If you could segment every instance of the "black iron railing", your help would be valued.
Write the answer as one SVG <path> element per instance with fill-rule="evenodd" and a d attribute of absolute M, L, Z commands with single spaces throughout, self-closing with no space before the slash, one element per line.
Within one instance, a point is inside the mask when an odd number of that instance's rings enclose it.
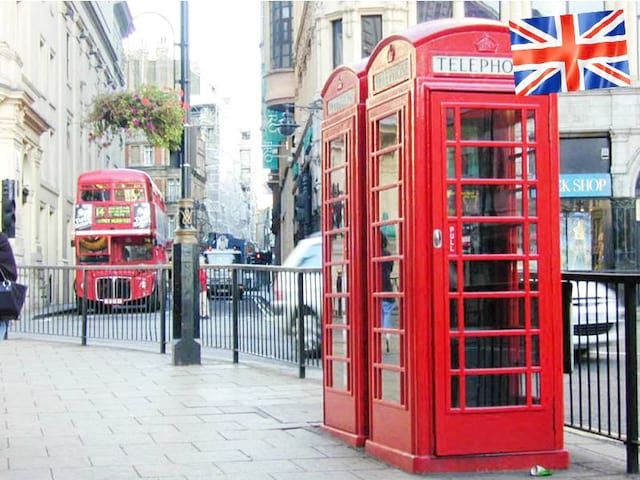
<path fill-rule="evenodd" d="M 290 363 L 299 366 L 300 376 L 304 376 L 306 366 L 320 367 L 321 321 L 320 299 L 322 294 L 321 276 L 318 269 L 286 269 L 279 267 L 244 265 L 204 266 L 208 281 L 206 301 L 209 307 L 201 303 L 200 340 L 203 348 L 230 350 L 235 363 L 241 354 Z M 19 280 L 28 285 L 27 299 L 20 320 L 11 323 L 10 333 L 17 333 L 78 338 L 83 346 L 92 341 L 125 342 L 132 344 L 158 345 L 159 351 L 165 354 L 173 338 L 171 327 L 173 323 L 171 269 L 165 266 L 140 267 L 139 270 L 156 270 L 154 292 L 147 298 L 130 301 L 132 284 L 138 280 L 121 275 L 117 266 L 105 269 L 113 274 L 114 281 L 104 278 L 95 280 L 98 301 L 77 295 L 75 282 L 77 271 L 106 270 L 102 267 L 27 267 L 19 267 Z M 306 336 L 307 347 L 299 347 L 300 331 L 317 332 L 317 337 Z M 81 291 L 90 291 L 88 283 L 93 276 L 81 275 Z M 303 289 L 298 289 L 298 278 L 303 282 Z"/>
<path fill-rule="evenodd" d="M 624 442 L 627 448 L 627 473 L 638 473 L 638 361 L 637 338 L 637 292 L 640 279 L 638 272 L 618 273 L 564 272 L 563 276 L 564 372 L 565 425 Z"/>

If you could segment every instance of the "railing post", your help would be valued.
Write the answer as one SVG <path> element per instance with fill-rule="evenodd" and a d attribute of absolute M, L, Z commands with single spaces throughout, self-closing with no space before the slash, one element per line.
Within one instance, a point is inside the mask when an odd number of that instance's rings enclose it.
<path fill-rule="evenodd" d="M 627 460 L 627 473 L 639 473 L 638 452 L 638 390 L 637 335 L 636 312 L 637 305 L 636 288 L 636 284 L 631 282 L 624 282 L 624 289 L 625 317 L 625 362 L 626 380 L 625 378 L 627 436 L 626 440 Z"/>
<path fill-rule="evenodd" d="M 158 279 L 158 293 L 160 301 L 160 354 L 166 354 L 166 296 L 168 292 L 166 290 L 166 270 L 163 268 L 158 268 L 156 275 L 156 279 Z"/>
<path fill-rule="evenodd" d="M 573 286 L 571 282 L 567 280 L 563 280 L 561 284 L 562 298 L 562 310 L 563 332 L 563 373 L 570 374 L 573 372 L 573 329 L 571 314 L 572 294 Z"/>
<path fill-rule="evenodd" d="M 88 307 L 87 292 L 88 281 L 87 279 L 88 275 L 86 269 L 84 269 L 83 282 L 83 292 L 84 294 L 82 298 L 82 313 L 81 336 L 81 345 L 86 346 L 87 344 L 88 316 L 87 311 Z"/>
<path fill-rule="evenodd" d="M 232 301 L 232 339 L 233 363 L 239 363 L 239 343 L 238 312 L 238 271 L 234 268 L 232 271 L 232 283 L 231 287 Z"/>
<path fill-rule="evenodd" d="M 305 316 L 304 307 L 304 272 L 298 272 L 297 277 L 297 308 L 298 314 L 297 318 L 298 324 L 298 351 L 299 373 L 299 378 L 305 378 L 306 374 L 305 357 L 305 341 L 304 320 Z"/>

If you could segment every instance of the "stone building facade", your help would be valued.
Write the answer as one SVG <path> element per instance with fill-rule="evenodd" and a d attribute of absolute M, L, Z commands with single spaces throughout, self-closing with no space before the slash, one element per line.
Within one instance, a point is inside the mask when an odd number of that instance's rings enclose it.
<path fill-rule="evenodd" d="M 122 39 L 132 31 L 133 24 L 126 2 L 34 1 L 2 1 L 0 5 L 0 159 L 0 179 L 9 180 L 16 200 L 15 237 L 11 239 L 18 265 L 71 265 L 74 257 L 71 241 L 73 230 L 75 183 L 79 173 L 90 169 L 123 167 L 122 145 L 117 142 L 105 148 L 88 141 L 88 129 L 84 120 L 93 98 L 98 94 L 120 89 L 124 86 Z"/>
<path fill-rule="evenodd" d="M 264 166 L 270 169 L 270 185 L 273 192 L 273 230 L 276 235 L 276 257 L 283 260 L 300 238 L 320 228 L 320 144 L 321 112 L 317 108 L 322 88 L 330 73 L 340 64 L 355 65 L 368 56 L 380 39 L 418 23 L 444 17 L 484 17 L 506 22 L 513 19 L 623 8 L 624 12 L 632 82 L 631 87 L 559 94 L 559 122 L 561 153 L 562 249 L 562 268 L 566 270 L 624 270 L 640 268 L 640 132 L 637 121 L 640 111 L 640 84 L 638 80 L 638 4 L 634 1 L 553 2 L 552 1 L 457 1 L 365 2 L 263 2 L 263 63 L 264 79 L 263 98 Z M 277 127 L 289 113 L 293 117 L 291 135 L 282 135 Z M 578 256 L 571 247 L 581 232 L 586 232 L 583 255 Z"/>

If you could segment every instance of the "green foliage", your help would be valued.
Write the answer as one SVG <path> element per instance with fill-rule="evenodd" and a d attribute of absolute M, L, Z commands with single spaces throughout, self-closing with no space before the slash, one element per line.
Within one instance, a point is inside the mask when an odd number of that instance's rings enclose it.
<path fill-rule="evenodd" d="M 112 138 L 123 130 L 143 132 L 146 136 L 147 140 L 155 146 L 167 148 L 172 151 L 179 150 L 184 126 L 186 104 L 181 101 L 181 93 L 167 88 L 161 89 L 155 85 L 142 85 L 138 92 L 118 92 L 99 95 L 94 99 L 92 108 L 87 119 L 91 129 L 89 136 L 90 141 L 98 142 L 104 146 L 108 146 Z"/>

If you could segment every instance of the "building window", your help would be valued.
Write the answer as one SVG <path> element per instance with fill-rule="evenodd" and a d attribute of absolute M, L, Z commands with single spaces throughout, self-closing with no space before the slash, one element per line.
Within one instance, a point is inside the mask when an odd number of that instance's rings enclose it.
<path fill-rule="evenodd" d="M 130 145 L 126 148 L 128 148 L 128 154 L 125 158 L 125 162 L 127 166 L 132 166 L 139 165 L 140 161 L 140 147 L 135 145 Z"/>
<path fill-rule="evenodd" d="M 71 69 L 70 65 L 71 59 L 71 39 L 70 34 L 68 31 L 66 34 L 66 60 L 65 58 L 66 66 L 65 71 L 66 75 L 66 79 L 68 83 L 70 80 L 70 75 Z"/>
<path fill-rule="evenodd" d="M 152 166 L 154 162 L 153 161 L 154 148 L 150 145 L 145 145 L 143 149 L 143 153 L 142 164 L 144 166 Z"/>
<path fill-rule="evenodd" d="M 333 68 L 335 68 L 343 63 L 343 36 L 342 19 L 332 21 L 332 37 L 333 59 Z"/>
<path fill-rule="evenodd" d="M 71 117 L 67 117 L 66 126 L 66 147 L 69 152 L 71 150 L 72 142 L 72 121 Z"/>
<path fill-rule="evenodd" d="M 46 73 L 47 71 L 51 78 L 57 78 L 57 72 L 56 53 L 52 48 L 49 52 Z M 46 81 L 48 96 L 51 102 L 56 92 L 54 85 L 57 83 L 52 81 Z"/>
<path fill-rule="evenodd" d="M 453 1 L 417 1 L 417 22 L 420 23 L 441 18 L 451 18 L 453 15 Z"/>
<path fill-rule="evenodd" d="M 62 245 L 70 245 L 69 233 L 74 226 L 71 221 L 69 217 L 66 218 L 65 226 L 62 230 Z M 68 252 L 68 248 L 62 248 L 62 259 L 66 264 L 69 257 Z"/>
<path fill-rule="evenodd" d="M 167 202 L 177 202 L 180 197 L 180 185 L 178 179 L 167 179 L 167 189 L 166 196 Z"/>
<path fill-rule="evenodd" d="M 464 3 L 465 11 L 465 17 L 484 18 L 499 20 L 500 18 L 500 1 L 468 1 Z"/>
<path fill-rule="evenodd" d="M 607 173 L 610 173 L 611 162 L 610 161 L 610 142 L 608 136 L 595 136 L 593 137 L 563 138 L 560 143 L 561 165 L 561 174 Z"/>
<path fill-rule="evenodd" d="M 361 46 L 362 57 L 366 57 L 370 56 L 378 42 L 382 39 L 382 15 L 365 15 L 361 17 L 361 31 L 362 35 Z"/>
<path fill-rule="evenodd" d="M 534 0 L 531 3 L 531 17 L 541 17 L 558 15 L 566 13 L 566 6 L 565 2 L 561 2 L 545 0 L 540 1 Z"/>
<path fill-rule="evenodd" d="M 48 72 L 48 66 L 46 58 L 46 44 L 44 38 L 41 37 L 39 43 L 38 61 L 39 67 L 38 71 L 43 72 Z M 45 75 L 36 75 L 35 79 L 40 82 L 40 88 L 44 91 L 42 87 L 45 83 L 44 79 Z M 52 81 L 48 83 L 53 83 Z"/>
<path fill-rule="evenodd" d="M 582 13 L 606 10 L 605 2 L 600 0 L 596 1 L 586 0 L 562 2 L 547 0 L 534 0 L 531 2 L 532 14 L 533 17 L 544 16 L 551 16 L 572 13 Z"/>
<path fill-rule="evenodd" d="M 291 1 L 275 1 L 270 3 L 271 25 L 271 69 L 292 68 L 292 22 Z"/>
<path fill-rule="evenodd" d="M 137 87 L 142 83 L 141 74 L 141 64 L 140 60 L 136 59 L 131 62 L 132 64 L 132 84 L 136 87 Z"/>
<path fill-rule="evenodd" d="M 568 8 L 566 13 L 583 13 L 600 11 L 607 10 L 606 6 L 604 1 L 584 0 L 577 1 L 573 0 L 566 3 Z"/>

